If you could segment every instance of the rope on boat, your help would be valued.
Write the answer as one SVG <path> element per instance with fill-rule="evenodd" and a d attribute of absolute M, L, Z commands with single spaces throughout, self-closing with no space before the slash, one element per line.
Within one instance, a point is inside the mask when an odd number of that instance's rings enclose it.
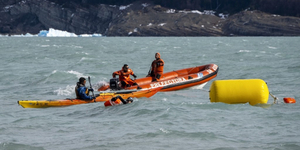
<path fill-rule="evenodd" d="M 272 103 L 277 104 L 279 102 L 277 100 L 279 99 L 277 97 L 270 93 L 269 93 L 274 100 L 274 102 Z"/>

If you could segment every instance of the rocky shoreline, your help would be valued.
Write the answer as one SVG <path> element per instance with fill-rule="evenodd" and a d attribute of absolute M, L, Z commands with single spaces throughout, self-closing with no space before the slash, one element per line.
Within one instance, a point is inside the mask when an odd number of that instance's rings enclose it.
<path fill-rule="evenodd" d="M 0 15 L 0 34 L 5 35 L 13 35 L 30 33 L 35 34 L 42 30 L 47 30 L 50 28 L 71 32 L 77 34 L 92 34 L 96 33 L 108 36 L 300 36 L 300 18 L 296 17 L 282 16 L 272 14 L 268 14 L 260 11 L 252 10 L 246 10 L 225 18 L 216 15 L 209 11 L 206 12 L 168 9 L 150 3 L 138 2 L 125 6 L 120 6 L 102 5 L 83 7 L 78 5 L 73 8 L 67 8 L 46 0 L 25 0 L 17 2 L 12 0 L 0 3 L 1 8 Z"/>

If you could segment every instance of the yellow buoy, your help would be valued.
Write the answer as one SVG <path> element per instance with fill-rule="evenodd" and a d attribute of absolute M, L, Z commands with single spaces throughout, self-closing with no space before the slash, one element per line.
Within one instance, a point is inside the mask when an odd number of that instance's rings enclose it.
<path fill-rule="evenodd" d="M 251 105 L 262 104 L 266 104 L 268 101 L 269 95 L 269 91 L 267 85 L 263 80 L 259 79 L 241 79 L 237 80 L 217 80 L 213 82 L 210 88 L 210 92 L 209 94 L 211 103 L 212 102 L 221 102 L 231 104 L 248 103 Z"/>

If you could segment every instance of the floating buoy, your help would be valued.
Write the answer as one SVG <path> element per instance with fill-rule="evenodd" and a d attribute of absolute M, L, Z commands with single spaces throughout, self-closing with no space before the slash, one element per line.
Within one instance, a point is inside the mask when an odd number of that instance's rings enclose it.
<path fill-rule="evenodd" d="M 283 98 L 284 102 L 287 103 L 296 103 L 296 100 L 294 98 L 288 97 Z"/>
<path fill-rule="evenodd" d="M 269 95 L 269 91 L 267 85 L 263 80 L 259 79 L 241 79 L 237 80 L 217 80 L 213 82 L 210 88 L 210 92 L 209 94 L 211 103 L 212 102 L 221 102 L 229 104 L 234 104 L 249 103 L 250 105 L 265 104 L 268 102 Z"/>

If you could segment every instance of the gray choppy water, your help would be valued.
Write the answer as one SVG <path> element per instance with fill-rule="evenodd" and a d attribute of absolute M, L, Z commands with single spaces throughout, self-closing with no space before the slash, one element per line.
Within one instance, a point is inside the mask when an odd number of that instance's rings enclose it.
<path fill-rule="evenodd" d="M 299 101 L 295 104 L 283 104 L 282 97 L 293 97 L 300 100 L 299 88 L 300 68 L 299 37 L 175 37 L 123 38 L 119 37 L 101 38 L 21 38 L 1 37 L 0 42 L 1 61 L 0 112 L 0 149 L 61 150 L 76 150 L 83 149 L 87 150 L 106 149 L 202 149 L 296 149 L 300 149 L 300 133 L 299 126 L 300 114 Z M 220 103 L 210 103 L 208 93 L 211 81 L 202 89 L 191 89 L 157 94 L 149 99 L 145 98 L 135 99 L 134 104 L 105 108 L 102 103 L 87 104 L 61 108 L 35 109 L 25 109 L 17 105 L 17 100 L 28 99 L 59 99 L 75 96 L 74 89 L 75 84 L 80 76 L 90 76 L 94 87 L 111 78 L 111 72 L 121 69 L 124 62 L 128 64 L 139 77 L 145 76 L 154 57 L 155 52 L 160 52 L 165 62 L 165 72 L 169 71 L 211 63 L 215 63 L 220 67 L 218 75 L 214 80 L 233 79 L 246 79 L 259 78 L 266 81 L 271 92 L 280 99 L 279 104 L 273 105 L 268 108 L 254 107 L 247 104 L 231 105 Z M 269 97 L 269 105 L 274 101 Z"/>

